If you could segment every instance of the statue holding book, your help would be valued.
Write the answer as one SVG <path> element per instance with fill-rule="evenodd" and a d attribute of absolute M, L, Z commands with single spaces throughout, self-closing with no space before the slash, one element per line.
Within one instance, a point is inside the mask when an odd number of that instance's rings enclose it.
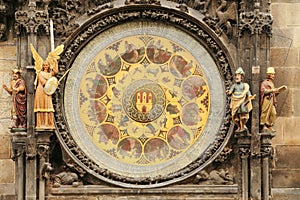
<path fill-rule="evenodd" d="M 281 87 L 276 88 L 274 84 L 275 73 L 275 69 L 272 67 L 268 67 L 266 72 L 267 76 L 265 80 L 261 83 L 260 90 L 260 104 L 261 108 L 260 121 L 260 125 L 264 127 L 261 129 L 265 132 L 276 132 L 273 128 L 277 113 L 276 110 L 277 103 L 276 96 L 283 91 L 287 90 L 287 86 L 285 85 L 279 86 Z"/>

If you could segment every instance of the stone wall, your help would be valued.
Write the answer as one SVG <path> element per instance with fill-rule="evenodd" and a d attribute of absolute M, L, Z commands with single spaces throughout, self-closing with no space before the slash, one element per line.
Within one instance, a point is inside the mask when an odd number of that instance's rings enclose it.
<path fill-rule="evenodd" d="M 14 172 L 14 161 L 10 158 L 11 154 L 11 148 L 10 133 L 8 128 L 12 123 L 10 118 L 11 102 L 11 97 L 2 87 L 3 84 L 10 85 L 11 76 L 11 72 L 15 65 L 16 67 L 16 45 L 15 40 L 11 37 L 9 37 L 8 41 L 0 42 L 0 83 L 1 87 L 0 92 L 0 141 L 1 145 L 0 146 L 0 199 L 14 199 L 15 190 L 14 179 L 15 181 Z"/>
<path fill-rule="evenodd" d="M 298 11 L 300 10 L 300 0 L 272 0 L 271 12 L 274 18 L 273 29 L 273 34 L 271 48 L 271 66 L 274 66 L 276 70 L 276 85 L 279 86 L 283 84 L 287 85 L 289 89 L 278 96 L 278 116 L 275 128 L 277 132 L 275 137 L 273 140 L 273 144 L 275 153 L 273 163 L 273 168 L 272 172 L 273 178 L 272 183 L 274 199 L 295 199 L 299 198 L 300 192 L 300 163 L 299 159 L 300 151 L 300 136 L 299 132 L 300 114 L 300 101 L 298 100 L 300 96 L 299 91 L 300 93 L 300 63 L 299 59 L 300 41 L 300 36 L 298 31 L 300 31 L 300 15 Z"/>

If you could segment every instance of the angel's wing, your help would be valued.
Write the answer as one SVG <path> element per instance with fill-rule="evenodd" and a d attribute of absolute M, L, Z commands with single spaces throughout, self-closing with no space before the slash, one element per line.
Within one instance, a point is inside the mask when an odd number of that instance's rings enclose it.
<path fill-rule="evenodd" d="M 35 61 L 35 65 L 34 69 L 36 70 L 36 73 L 40 72 L 42 70 L 43 60 L 41 56 L 39 55 L 31 43 L 30 45 L 31 51 L 34 59 Z"/>
<path fill-rule="evenodd" d="M 57 46 L 53 51 L 48 54 L 47 61 L 48 61 L 50 65 L 50 69 L 52 69 L 56 74 L 58 71 L 58 60 L 60 57 L 59 55 L 63 52 L 64 48 L 64 47 L 63 43 L 62 45 Z"/>

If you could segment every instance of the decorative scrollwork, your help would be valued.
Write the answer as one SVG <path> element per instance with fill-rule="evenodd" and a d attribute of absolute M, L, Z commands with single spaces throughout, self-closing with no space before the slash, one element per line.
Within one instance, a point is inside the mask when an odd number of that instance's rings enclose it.
<path fill-rule="evenodd" d="M 228 157 L 232 151 L 232 149 L 228 147 L 225 147 L 223 150 L 214 161 L 217 162 L 224 162 Z"/>
<path fill-rule="evenodd" d="M 150 4 L 161 5 L 160 1 L 158 0 L 125 0 L 125 5 L 132 4 Z"/>

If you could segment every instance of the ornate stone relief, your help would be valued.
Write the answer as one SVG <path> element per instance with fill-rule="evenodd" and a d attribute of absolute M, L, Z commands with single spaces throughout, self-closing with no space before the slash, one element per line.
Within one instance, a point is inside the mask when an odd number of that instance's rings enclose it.
<path fill-rule="evenodd" d="M 125 5 L 132 4 L 151 4 L 160 5 L 160 1 L 158 0 L 125 0 Z"/>
<path fill-rule="evenodd" d="M 2 39 L 2 41 L 6 40 L 7 34 L 7 16 L 9 11 L 10 5 L 6 2 L 3 0 L 1 0 L 0 3 L 0 42 Z"/>
<path fill-rule="evenodd" d="M 260 5 L 259 3 L 255 3 L 255 7 L 254 11 L 247 12 L 247 11 L 242 10 L 240 13 L 239 32 L 240 37 L 243 33 L 243 32 L 248 30 L 252 34 L 260 34 L 265 33 L 269 36 L 273 35 L 272 34 L 272 30 L 273 16 L 268 12 L 261 12 L 260 9 Z"/>
<path fill-rule="evenodd" d="M 209 172 L 208 172 L 205 170 L 201 171 L 197 174 L 195 178 L 194 183 L 201 185 L 214 185 L 212 184 L 221 185 L 231 185 L 234 183 L 234 179 L 233 176 L 228 170 L 224 169 L 220 169 L 218 170 L 212 170 Z"/>
<path fill-rule="evenodd" d="M 128 20 L 137 20 L 141 18 L 146 18 L 155 21 L 166 21 L 169 23 L 176 25 L 180 25 L 184 29 L 192 33 L 197 35 L 198 39 L 212 52 L 216 60 L 220 73 L 224 78 L 224 87 L 229 87 L 231 82 L 232 76 L 229 64 L 225 54 L 214 39 L 210 36 L 198 25 L 174 13 L 170 13 L 163 11 L 157 11 L 157 9 L 146 9 L 141 10 L 121 12 L 100 18 L 94 22 L 90 26 L 83 30 L 73 39 L 71 43 L 66 45 L 66 49 L 65 53 L 62 57 L 61 69 L 63 69 L 61 73 L 67 70 L 67 67 L 77 55 L 85 42 L 90 40 L 91 37 L 100 33 L 110 27 Z M 102 168 L 84 153 L 80 147 L 79 148 L 69 131 L 63 115 L 60 114 L 65 112 L 62 109 L 62 102 L 60 92 L 57 91 L 55 99 L 56 120 L 59 131 L 59 137 L 75 157 L 83 164 L 82 168 L 87 168 L 98 177 L 99 175 L 110 179 L 114 182 L 121 182 L 125 185 L 137 184 L 141 187 L 146 187 L 155 183 L 163 184 L 176 178 L 183 177 L 195 170 L 205 163 L 216 151 L 223 143 L 228 134 L 230 123 L 230 113 L 227 103 L 226 114 L 224 121 L 224 125 L 220 127 L 217 139 L 214 142 L 215 145 L 208 149 L 203 156 L 192 163 L 187 167 L 181 170 L 163 176 L 151 177 L 139 177 L 141 178 L 129 177 L 115 173 L 104 168 Z M 63 90 L 63 88 L 59 88 L 59 90 Z"/>
<path fill-rule="evenodd" d="M 26 30 L 26 33 L 37 33 L 39 29 L 41 29 L 45 30 L 45 32 L 49 34 L 49 18 L 47 10 L 37 10 L 35 5 L 29 5 L 29 9 L 16 11 L 15 14 L 16 24 L 15 26 L 17 35 L 21 33 L 19 32 L 24 29 Z"/>

